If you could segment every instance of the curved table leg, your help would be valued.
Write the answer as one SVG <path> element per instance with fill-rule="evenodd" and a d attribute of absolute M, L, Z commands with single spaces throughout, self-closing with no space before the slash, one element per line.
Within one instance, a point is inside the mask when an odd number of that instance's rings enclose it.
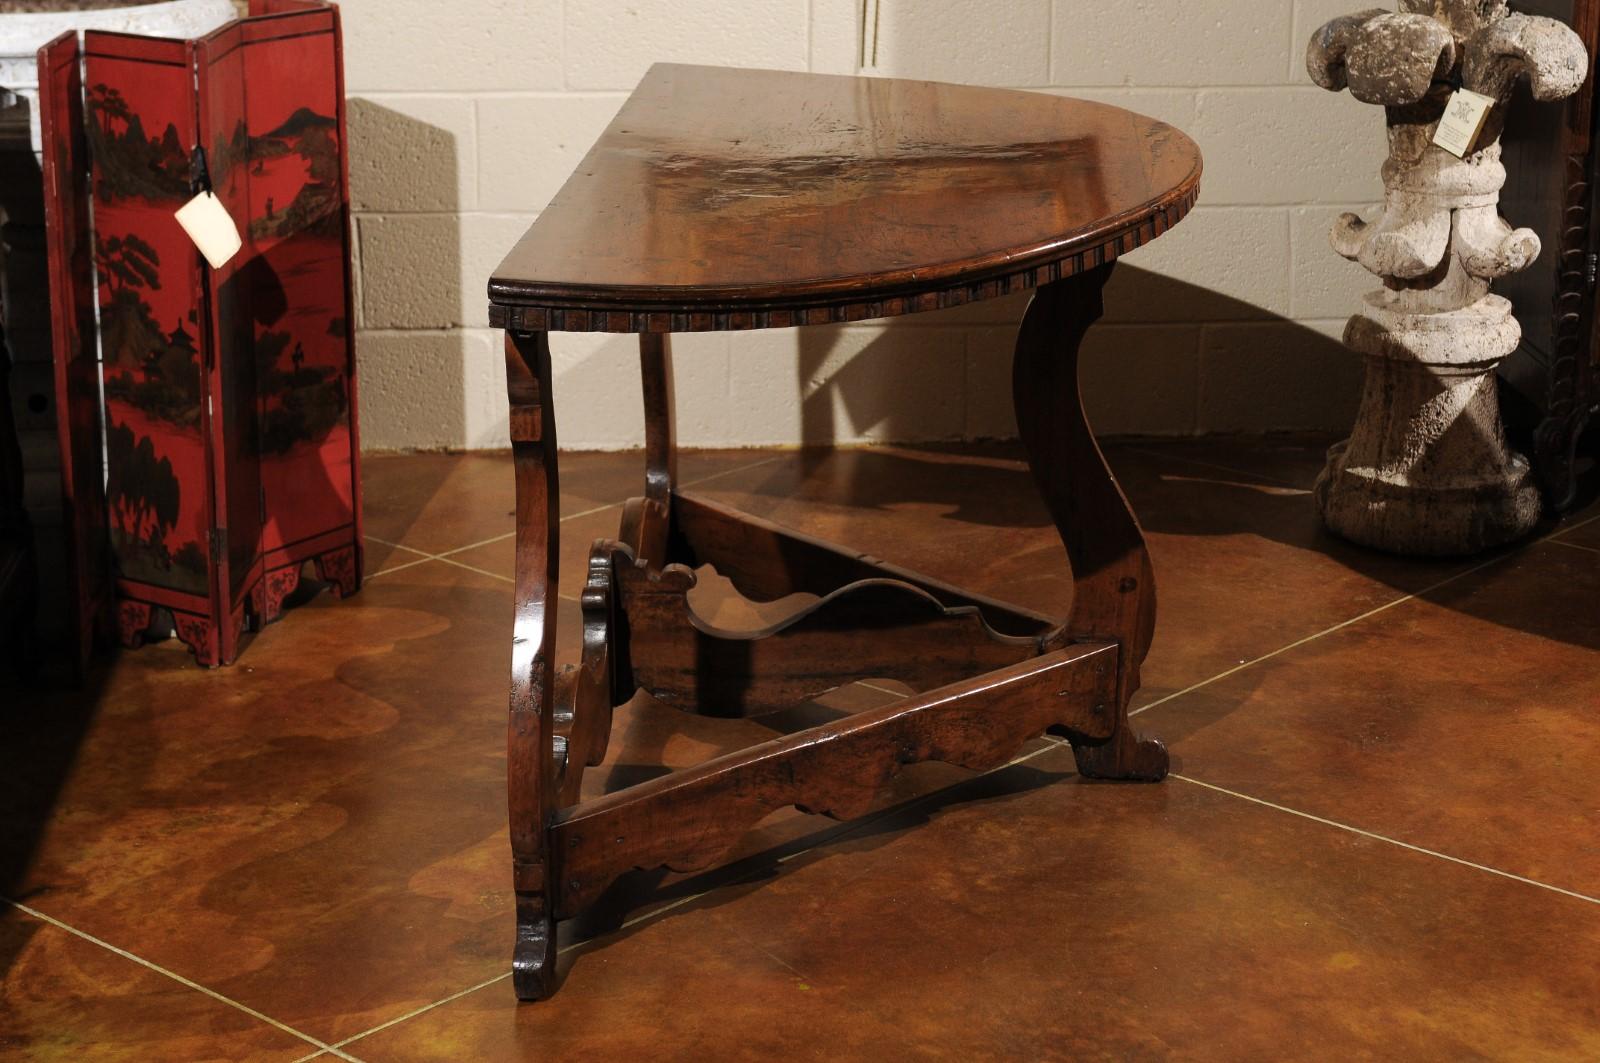
<path fill-rule="evenodd" d="M 549 877 L 549 829 L 555 803 L 555 779 L 553 657 L 556 630 L 559 546 L 559 502 L 556 435 L 552 401 L 550 352 L 546 333 L 506 334 L 510 431 L 516 476 L 516 554 L 515 607 L 508 742 L 508 791 L 517 927 L 512 969 L 516 993 L 523 1000 L 543 999 L 554 989 L 555 933 Z"/>
<path fill-rule="evenodd" d="M 1019 429 L 1037 483 L 1067 549 L 1075 582 L 1071 610 L 1063 626 L 1047 640 L 1046 651 L 1080 640 L 1110 639 L 1120 643 L 1117 725 L 1109 740 L 1094 743 L 1069 732 L 1080 772 L 1087 777 L 1159 781 L 1167 772 L 1168 756 L 1160 741 L 1139 739 L 1127 720 L 1127 706 L 1139 683 L 1139 670 L 1153 635 L 1156 603 L 1152 569 L 1141 528 L 1103 457 L 1082 409 L 1078 375 L 1079 348 L 1086 331 L 1103 313 L 1102 290 L 1113 269 L 1108 265 L 1042 286 L 1036 291 L 1021 327 L 1014 358 L 1014 402 Z"/>
<path fill-rule="evenodd" d="M 646 480 L 644 497 L 631 499 L 625 506 L 619 539 L 632 548 L 637 558 L 658 571 L 669 562 L 668 550 L 672 518 L 672 495 L 677 482 L 677 461 L 675 431 L 675 405 L 670 335 L 662 333 L 644 333 L 639 336 L 640 358 L 645 425 Z"/>

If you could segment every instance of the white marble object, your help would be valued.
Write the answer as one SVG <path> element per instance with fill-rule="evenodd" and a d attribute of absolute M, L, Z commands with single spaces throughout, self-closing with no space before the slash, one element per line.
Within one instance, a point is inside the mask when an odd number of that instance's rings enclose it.
<path fill-rule="evenodd" d="M 39 152 L 40 132 L 37 116 L 37 49 L 67 30 L 98 29 L 165 37 L 190 38 L 201 36 L 238 16 L 232 0 L 169 0 L 165 2 L 136 4 L 130 6 L 46 12 L 0 13 L 0 92 L 8 92 L 27 101 L 33 149 Z"/>
<path fill-rule="evenodd" d="M 1394 553 L 1442 556 L 1469 554 L 1519 538 L 1531 530 L 1540 515 L 1540 500 L 1525 458 L 1508 450 L 1499 413 L 1495 368 L 1520 342 L 1521 331 L 1507 300 L 1490 292 L 1492 280 L 1527 268 L 1540 254 L 1540 238 L 1530 229 L 1513 230 L 1498 211 L 1505 176 L 1500 143 L 1507 100 L 1524 77 L 1538 101 L 1556 101 L 1577 92 L 1590 66 L 1578 35 L 1555 20 L 1508 13 L 1506 0 L 1401 0 L 1399 13 L 1373 10 L 1332 20 L 1315 34 L 1308 52 L 1308 71 L 1319 85 L 1386 108 L 1391 153 L 1383 168 L 1385 207 L 1372 222 L 1348 213 L 1336 221 L 1331 239 L 1337 253 L 1361 264 L 1384 282 L 1347 326 L 1344 342 L 1367 359 L 1365 390 L 1351 438 L 1333 448 L 1315 494 L 1324 521 L 1335 534 Z M 1498 101 L 1472 153 L 1462 160 L 1431 142 L 1439 120 L 1458 85 Z"/>

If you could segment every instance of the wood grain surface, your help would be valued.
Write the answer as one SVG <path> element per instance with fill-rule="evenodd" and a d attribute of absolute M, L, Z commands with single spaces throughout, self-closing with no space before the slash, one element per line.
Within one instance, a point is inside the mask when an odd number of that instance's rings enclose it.
<path fill-rule="evenodd" d="M 985 299 L 1043 284 L 1101 265 L 1161 234 L 1185 215 L 1197 196 L 1203 161 L 1194 141 L 1167 124 L 1111 106 L 1044 94 L 916 81 L 660 64 L 652 67 L 610 126 L 490 281 L 491 321 L 495 326 L 530 331 L 688 332 L 789 326 L 900 315 Z"/>

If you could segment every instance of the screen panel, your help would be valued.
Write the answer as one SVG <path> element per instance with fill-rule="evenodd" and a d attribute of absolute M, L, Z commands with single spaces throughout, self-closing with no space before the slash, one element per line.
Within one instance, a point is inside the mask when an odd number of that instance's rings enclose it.
<path fill-rule="evenodd" d="M 40 116 L 44 153 L 42 161 L 57 420 L 62 467 L 62 488 L 74 660 L 80 674 L 86 669 L 96 635 L 104 626 L 112 584 L 105 499 L 100 406 L 100 384 L 92 266 L 93 238 L 90 226 L 87 175 L 88 161 L 78 35 L 68 32 L 47 45 L 39 52 Z"/>
<path fill-rule="evenodd" d="M 282 315 L 282 293 L 270 276 L 263 275 L 248 225 L 251 196 L 253 142 L 249 131 L 243 43 L 243 23 L 233 22 L 195 44 L 200 140 L 211 188 L 240 230 L 243 246 L 238 254 L 220 268 L 207 270 L 211 343 L 216 355 L 209 375 L 218 415 L 212 420 L 211 447 L 216 456 L 214 489 L 227 528 L 226 581 L 230 609 L 237 609 L 261 577 L 264 517 L 261 493 L 256 366 L 256 322 Z"/>
<path fill-rule="evenodd" d="M 86 133 L 92 156 L 92 191 L 101 327 L 107 451 L 107 496 L 113 554 L 123 593 L 209 615 L 213 613 L 209 532 L 212 526 L 204 374 L 205 346 L 199 256 L 172 215 L 190 196 L 190 149 L 196 142 L 193 76 L 186 42 L 91 31 L 85 35 Z"/>
<path fill-rule="evenodd" d="M 251 157 L 248 190 L 248 241 L 257 285 L 281 294 L 281 313 L 258 315 L 256 322 L 256 369 L 264 526 L 263 543 L 270 567 L 320 552 L 335 533 L 347 544 L 353 535 L 357 470 L 352 405 L 353 364 L 348 299 L 349 253 L 337 26 L 333 10 L 322 7 L 252 19 L 241 24 Z"/>

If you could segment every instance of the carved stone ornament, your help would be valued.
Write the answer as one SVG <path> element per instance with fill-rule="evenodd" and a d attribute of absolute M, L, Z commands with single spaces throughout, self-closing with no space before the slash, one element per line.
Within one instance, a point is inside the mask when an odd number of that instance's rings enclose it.
<path fill-rule="evenodd" d="M 1527 268 L 1540 254 L 1540 238 L 1530 229 L 1513 230 L 1497 211 L 1505 176 L 1500 143 L 1507 103 L 1516 84 L 1526 77 L 1536 100 L 1553 102 L 1574 94 L 1587 77 L 1588 57 L 1579 36 L 1555 20 L 1508 13 L 1506 0 L 1401 0 L 1399 13 L 1372 10 L 1331 20 L 1314 35 L 1307 66 L 1316 84 L 1386 108 L 1390 155 L 1382 169 L 1386 204 L 1372 222 L 1346 213 L 1332 227 L 1333 248 L 1384 281 L 1346 328 L 1345 343 L 1367 359 L 1365 387 L 1352 437 L 1334 447 L 1315 491 L 1322 518 L 1332 531 L 1358 543 L 1395 553 L 1446 556 L 1472 553 L 1523 537 L 1539 519 L 1540 500 L 1525 458 L 1508 450 L 1500 417 L 1494 369 L 1520 343 L 1521 331 L 1508 300 L 1489 291 L 1493 280 Z M 1431 143 L 1456 87 L 1497 100 L 1471 153 L 1462 159 Z"/>

